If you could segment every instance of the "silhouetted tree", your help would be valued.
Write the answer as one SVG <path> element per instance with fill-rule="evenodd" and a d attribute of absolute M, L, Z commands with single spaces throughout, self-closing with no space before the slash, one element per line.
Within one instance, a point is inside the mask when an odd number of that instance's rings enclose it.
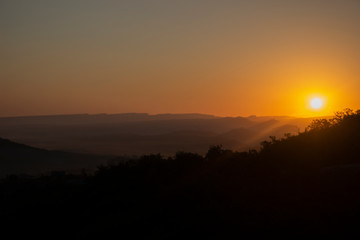
<path fill-rule="evenodd" d="M 210 146 L 206 155 L 206 159 L 211 160 L 217 159 L 224 154 L 225 150 L 223 149 L 222 145 L 212 145 L 214 146 Z"/>

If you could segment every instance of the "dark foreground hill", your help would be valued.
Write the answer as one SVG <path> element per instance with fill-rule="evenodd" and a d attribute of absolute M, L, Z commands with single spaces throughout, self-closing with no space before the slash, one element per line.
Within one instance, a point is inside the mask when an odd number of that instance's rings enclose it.
<path fill-rule="evenodd" d="M 72 153 L 57 151 L 52 151 L 31 147 L 23 144 L 19 144 L 5 139 L 0 138 L 0 179 L 11 174 L 30 174 L 34 175 L 46 173 L 53 171 L 69 171 L 73 172 L 76 171 L 80 172 L 83 170 L 90 172 L 96 170 L 97 166 L 106 162 L 107 157 Z"/>
<path fill-rule="evenodd" d="M 136 239 L 157 239 L 212 238 L 218 239 L 283 237 L 294 239 L 335 237 L 339 239 L 357 239 L 360 235 L 359 229 L 360 219 L 360 152 L 360 112 L 345 111 L 336 115 L 333 119 L 315 121 L 308 129 L 297 136 L 288 136 L 282 140 L 271 137 L 270 141 L 263 142 L 261 151 L 236 152 L 225 150 L 220 146 L 214 146 L 209 149 L 205 157 L 191 153 L 179 152 L 174 158 L 166 158 L 160 155 L 148 155 L 132 161 L 123 162 L 116 165 L 101 167 L 94 176 L 86 177 L 75 176 L 45 177 L 28 180 L 15 177 L 6 178 L 0 185 L 1 201 L 1 218 L 6 220 L 3 233 L 9 232 L 13 235 L 38 236 L 84 239 L 94 237 L 105 239 L 113 238 Z"/>

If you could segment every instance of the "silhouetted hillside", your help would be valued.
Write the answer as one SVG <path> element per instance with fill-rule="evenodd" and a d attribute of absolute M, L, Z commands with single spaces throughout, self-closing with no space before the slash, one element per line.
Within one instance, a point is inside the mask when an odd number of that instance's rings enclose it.
<path fill-rule="evenodd" d="M 1 202 L 0 216 L 7 221 L 3 235 L 9 230 L 14 236 L 23 234 L 41 236 L 48 236 L 54 232 L 59 239 L 71 236 L 82 239 L 93 237 L 104 238 L 142 238 L 151 239 L 212 238 L 216 239 L 282 237 L 303 239 L 309 237 L 323 238 L 330 237 L 345 239 L 357 239 L 360 235 L 358 229 L 360 222 L 360 167 L 359 141 L 360 133 L 360 111 L 354 112 L 348 110 L 336 114 L 333 119 L 323 119 L 314 121 L 306 131 L 294 136 L 288 135 L 281 139 L 270 137 L 270 141 L 263 141 L 261 151 L 251 150 L 243 153 L 225 149 L 220 145 L 210 147 L 205 156 L 186 152 L 178 152 L 174 157 L 165 157 L 159 154 L 153 155 L 145 155 L 136 159 L 100 167 L 94 176 L 83 177 L 67 175 L 62 177 L 45 177 L 27 180 L 13 176 L 6 179 L 0 184 Z M 241 129 L 228 133 L 236 136 Z M 30 215 L 33 221 L 26 221 Z"/>
<path fill-rule="evenodd" d="M 271 141 L 264 141 L 262 145 L 261 158 L 271 158 L 274 163 L 275 159 L 278 164 L 283 166 L 287 165 L 296 166 L 305 166 L 319 167 L 335 165 L 354 164 L 360 164 L 360 112 L 353 112 L 348 109 L 343 112 L 338 112 L 334 118 L 330 119 L 322 119 L 314 120 L 305 131 L 293 136 L 289 136 L 282 139 L 277 139 L 273 136 Z"/>
<path fill-rule="evenodd" d="M 95 170 L 98 165 L 106 162 L 106 157 L 79 154 L 56 151 L 50 151 L 32 147 L 26 145 L 20 144 L 4 139 L 0 138 L 0 177 L 4 177 L 9 174 L 38 174 L 53 171 L 72 171 L 84 169 L 91 171 Z"/>

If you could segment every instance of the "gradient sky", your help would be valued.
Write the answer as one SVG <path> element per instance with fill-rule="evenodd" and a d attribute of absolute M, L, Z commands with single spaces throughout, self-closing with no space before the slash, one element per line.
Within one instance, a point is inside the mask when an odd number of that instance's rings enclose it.
<path fill-rule="evenodd" d="M 360 109 L 360 0 L 251 0 L 247 1 L 223 0 L 160 0 L 98 1 L 62 0 L 56 1 L 0 0 L 0 116 L 39 115 L 85 113 L 112 113 L 133 112 L 164 113 L 187 113 L 192 112 L 213 114 L 222 116 L 273 115 L 309 116 L 331 114 L 346 107 Z M 326 107 L 316 112 L 308 108 L 309 96 L 319 96 L 326 100 Z"/>

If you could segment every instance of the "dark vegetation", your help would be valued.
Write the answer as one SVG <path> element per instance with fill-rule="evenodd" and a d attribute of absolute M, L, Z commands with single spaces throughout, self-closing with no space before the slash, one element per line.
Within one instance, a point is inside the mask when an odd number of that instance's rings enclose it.
<path fill-rule="evenodd" d="M 134 160 L 123 161 L 112 165 L 99 167 L 95 175 L 54 175 L 30 179 L 17 176 L 9 176 L 0 183 L 1 219 L 6 220 L 1 233 L 11 232 L 13 236 L 18 235 L 57 238 L 83 238 L 96 237 L 104 239 L 114 236 L 126 239 L 141 239 L 208 238 L 227 239 L 236 237 L 253 238 L 257 237 L 282 236 L 289 238 L 324 237 L 359 238 L 360 210 L 360 111 L 354 112 L 348 109 L 336 114 L 333 119 L 316 120 L 304 131 L 295 136 L 287 134 L 282 140 L 271 136 L 269 141 L 263 141 L 261 151 L 236 152 L 224 149 L 220 146 L 211 146 L 205 156 L 186 152 L 179 152 L 173 157 L 166 158 L 161 155 L 147 155 Z"/>

